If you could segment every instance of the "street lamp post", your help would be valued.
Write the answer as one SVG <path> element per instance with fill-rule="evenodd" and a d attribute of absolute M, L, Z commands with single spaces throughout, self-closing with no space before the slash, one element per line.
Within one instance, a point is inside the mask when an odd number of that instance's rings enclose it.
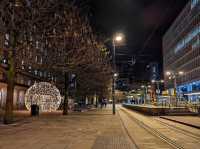
<path fill-rule="evenodd" d="M 174 96 L 177 104 L 177 77 L 184 75 L 184 72 L 182 71 L 177 71 L 179 72 L 173 71 L 167 71 L 166 74 L 169 78 L 170 80 L 173 79 L 174 91 Z"/>
<path fill-rule="evenodd" d="M 122 34 L 118 34 L 112 39 L 113 53 L 113 69 L 112 84 L 112 101 L 113 111 L 113 115 L 117 114 L 116 113 L 116 108 L 115 104 L 116 105 L 115 96 L 115 92 L 116 84 L 115 86 L 116 80 L 116 79 L 118 75 L 116 72 L 116 61 L 115 63 L 116 59 L 116 42 L 118 42 L 118 43 L 122 41 L 123 39 L 123 38 Z"/>

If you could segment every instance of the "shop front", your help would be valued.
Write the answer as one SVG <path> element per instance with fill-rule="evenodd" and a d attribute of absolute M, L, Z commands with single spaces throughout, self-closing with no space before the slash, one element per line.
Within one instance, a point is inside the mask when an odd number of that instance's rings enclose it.
<path fill-rule="evenodd" d="M 194 103 L 199 103 L 200 101 L 200 81 L 195 81 L 193 82 L 179 86 L 178 85 L 177 91 L 179 96 L 185 99 L 189 102 Z"/>
<path fill-rule="evenodd" d="M 14 89 L 13 106 L 14 110 L 23 110 L 27 109 L 25 107 L 25 101 L 24 103 L 25 99 L 24 101 L 25 97 L 25 93 L 27 89 L 26 87 L 17 86 L 16 85 Z M 0 83 L 0 109 L 5 109 L 6 102 L 7 90 L 7 84 L 5 83 Z"/>

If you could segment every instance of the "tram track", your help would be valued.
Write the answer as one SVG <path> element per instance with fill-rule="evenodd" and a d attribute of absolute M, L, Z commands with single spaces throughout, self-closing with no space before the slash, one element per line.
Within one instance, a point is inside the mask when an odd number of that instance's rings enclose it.
<path fill-rule="evenodd" d="M 140 149 L 136 142 L 131 136 L 131 135 L 128 130 L 126 126 L 125 125 L 124 121 L 123 121 L 121 116 L 118 110 L 117 112 L 119 116 L 120 120 L 125 132 L 131 141 L 135 146 L 135 149 Z"/>
<path fill-rule="evenodd" d="M 192 137 L 198 140 L 199 142 L 200 140 L 200 135 L 196 134 L 192 132 L 181 128 L 167 123 L 162 121 L 158 119 L 153 118 L 155 119 L 154 120 L 167 127 L 174 130 L 174 131 L 178 131 L 178 132 L 188 136 L 191 137 Z"/>
<path fill-rule="evenodd" d="M 179 144 L 175 141 L 164 135 L 162 133 L 155 129 L 147 125 L 143 122 L 139 120 L 132 115 L 130 113 L 123 109 L 120 109 L 123 113 L 127 115 L 127 118 L 128 116 L 130 120 L 131 118 L 131 120 L 142 128 L 149 133 L 154 136 L 161 140 L 162 142 L 166 143 L 170 146 L 175 149 L 184 149 L 184 147 L 183 146 Z"/>

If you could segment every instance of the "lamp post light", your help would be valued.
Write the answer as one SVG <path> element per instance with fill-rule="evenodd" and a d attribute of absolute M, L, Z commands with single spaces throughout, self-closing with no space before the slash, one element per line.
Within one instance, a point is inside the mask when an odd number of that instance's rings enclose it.
<path fill-rule="evenodd" d="M 156 84 L 156 90 L 157 100 L 158 102 L 158 97 L 160 93 L 160 84 L 163 84 L 164 82 L 164 80 L 152 80 L 152 82 L 151 80 L 152 84 Z"/>
<path fill-rule="evenodd" d="M 116 79 L 118 76 L 118 74 L 116 72 L 116 43 L 120 43 L 123 39 L 123 34 L 116 34 L 116 36 L 114 36 L 112 40 L 113 52 L 113 77 L 112 81 L 113 79 L 112 84 L 112 100 L 113 110 L 113 114 L 114 116 L 116 112 L 116 108 L 115 103 L 116 105 L 115 97 Z"/>
<path fill-rule="evenodd" d="M 177 71 L 179 72 L 175 71 L 167 71 L 166 74 L 169 78 L 171 81 L 173 78 L 174 90 L 174 94 L 176 102 L 177 104 L 177 77 L 185 75 L 184 74 L 184 72 L 182 71 Z"/>

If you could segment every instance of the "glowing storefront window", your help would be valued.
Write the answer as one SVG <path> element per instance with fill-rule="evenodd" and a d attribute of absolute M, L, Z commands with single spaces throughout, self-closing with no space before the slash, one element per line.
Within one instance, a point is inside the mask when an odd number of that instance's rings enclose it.
<path fill-rule="evenodd" d="M 200 91 L 200 81 L 196 81 L 191 83 L 190 83 L 179 86 L 178 85 L 178 89 L 177 89 L 179 93 L 189 93 L 193 92 Z"/>

